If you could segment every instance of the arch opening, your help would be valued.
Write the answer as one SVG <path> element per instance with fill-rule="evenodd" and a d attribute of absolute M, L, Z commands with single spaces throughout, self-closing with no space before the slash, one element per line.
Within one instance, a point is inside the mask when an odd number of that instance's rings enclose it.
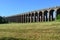
<path fill-rule="evenodd" d="M 28 22 L 31 22 L 31 14 L 30 12 L 28 18 L 29 16 L 28 20 L 29 18 Z"/>
<path fill-rule="evenodd" d="M 38 13 L 36 11 L 35 16 L 35 22 L 38 22 Z"/>
<path fill-rule="evenodd" d="M 34 13 L 30 14 L 32 15 L 31 20 L 33 23 L 34 21 Z"/>
<path fill-rule="evenodd" d="M 28 20 L 28 14 L 26 14 L 26 20 L 25 18 L 27 24 Z"/>
<path fill-rule="evenodd" d="M 46 11 L 48 10 L 44 11 L 44 21 L 48 21 L 48 15 L 47 17 L 48 11 Z"/>
<path fill-rule="evenodd" d="M 22 15 L 22 21 L 24 24 L 24 15 Z"/>
<path fill-rule="evenodd" d="M 39 22 L 43 21 L 42 20 L 42 12 L 40 10 L 39 15 Z"/>
<path fill-rule="evenodd" d="M 26 21 L 26 15 L 24 13 L 24 24 Z"/>
<path fill-rule="evenodd" d="M 22 22 L 20 21 L 20 19 L 21 21 L 20 16 L 21 15 L 17 16 L 18 20 L 18 23 Z M 15 18 L 14 19 L 15 21 Z"/>
<path fill-rule="evenodd" d="M 22 24 L 23 22 L 23 14 L 22 16 Z"/>
<path fill-rule="evenodd" d="M 20 16 L 21 20 L 21 24 L 22 22 L 22 15 Z"/>
<path fill-rule="evenodd" d="M 55 17 L 55 11 L 54 10 L 50 10 L 49 15 L 49 21 L 54 21 L 55 20 L 54 15 Z"/>
<path fill-rule="evenodd" d="M 59 9 L 58 8 L 56 12 L 57 14 L 56 15 L 57 19 L 60 19 L 60 8 Z"/>

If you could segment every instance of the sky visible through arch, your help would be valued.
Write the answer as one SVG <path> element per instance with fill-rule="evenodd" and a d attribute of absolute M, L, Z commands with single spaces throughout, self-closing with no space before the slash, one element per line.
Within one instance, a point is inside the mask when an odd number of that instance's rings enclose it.
<path fill-rule="evenodd" d="M 31 11 L 36 10 L 38 10 L 51 7 L 60 6 L 60 0 L 0 0 L 0 16 L 9 16 L 18 14 Z M 55 13 L 55 12 L 54 11 L 54 13 Z M 55 18 L 55 15 L 54 16 Z"/>

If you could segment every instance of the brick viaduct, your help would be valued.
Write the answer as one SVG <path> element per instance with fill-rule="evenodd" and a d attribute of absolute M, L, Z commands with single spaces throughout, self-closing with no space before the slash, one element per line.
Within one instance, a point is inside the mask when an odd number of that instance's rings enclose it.
<path fill-rule="evenodd" d="M 29 12 L 17 15 L 13 15 L 13 16 L 6 17 L 9 21 L 10 22 L 17 22 L 22 23 L 26 23 L 31 22 L 29 23 L 34 22 L 41 22 L 52 21 L 56 20 L 56 16 L 55 18 L 54 15 L 58 16 L 56 15 L 60 14 L 60 7 L 58 6 L 56 7 L 54 7 L 45 9 L 34 11 Z M 55 11 L 55 15 L 54 13 Z"/>

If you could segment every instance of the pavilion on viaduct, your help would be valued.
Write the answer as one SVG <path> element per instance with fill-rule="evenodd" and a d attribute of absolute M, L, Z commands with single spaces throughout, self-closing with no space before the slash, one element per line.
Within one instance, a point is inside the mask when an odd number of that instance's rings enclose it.
<path fill-rule="evenodd" d="M 9 16 L 5 18 L 9 20 L 9 22 L 17 22 L 22 23 L 26 23 L 31 22 L 29 23 L 34 22 L 44 22 L 51 21 L 55 21 L 57 16 L 60 14 L 60 7 L 58 5 L 57 7 L 47 8 L 48 9 L 37 10 L 25 13 L 17 15 Z"/>

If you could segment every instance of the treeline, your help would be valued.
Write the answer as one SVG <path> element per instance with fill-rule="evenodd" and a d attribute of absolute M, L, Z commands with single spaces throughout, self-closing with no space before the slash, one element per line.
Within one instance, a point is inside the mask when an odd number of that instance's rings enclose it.
<path fill-rule="evenodd" d="M 0 24 L 8 23 L 8 20 L 4 17 L 0 16 Z"/>

